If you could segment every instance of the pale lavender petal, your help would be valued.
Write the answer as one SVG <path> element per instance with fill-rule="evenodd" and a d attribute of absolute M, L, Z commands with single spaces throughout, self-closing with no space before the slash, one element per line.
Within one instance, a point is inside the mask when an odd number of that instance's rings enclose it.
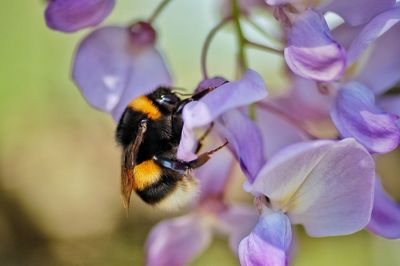
<path fill-rule="evenodd" d="M 375 105 L 375 98 L 372 92 L 361 84 L 353 82 L 345 85 L 338 93 L 335 105 L 331 112 L 331 116 L 333 121 L 341 135 L 345 137 L 354 137 L 370 151 L 374 153 L 386 153 L 393 150 L 398 146 L 400 138 L 400 130 L 395 123 L 398 119 L 397 115 L 385 113 Z"/>
<path fill-rule="evenodd" d="M 209 87 L 219 87 L 206 95 L 199 101 L 191 102 L 186 105 L 183 111 L 184 126 L 183 131 L 186 134 L 183 134 L 178 148 L 177 157 L 183 160 L 191 160 L 195 156 L 193 152 L 194 148 L 193 139 L 187 139 L 194 136 L 193 129 L 207 125 L 215 120 L 225 112 L 240 107 L 244 106 L 262 99 L 267 96 L 267 91 L 264 82 L 259 74 L 252 70 L 248 70 L 240 80 L 225 83 L 224 78 L 216 78 L 200 83 L 198 89 L 200 90 Z"/>
<path fill-rule="evenodd" d="M 202 90 L 210 88 L 217 88 L 224 84 L 224 83 L 228 82 L 225 78 L 218 76 L 212 78 L 203 80 L 199 83 L 196 89 L 196 92 L 202 91 Z"/>
<path fill-rule="evenodd" d="M 75 56 L 72 73 L 72 77 L 87 101 L 93 106 L 103 111 L 111 113 L 117 122 L 129 102 L 134 98 L 150 92 L 160 85 L 168 86 L 171 82 L 170 76 L 160 53 L 155 49 L 153 45 L 145 45 L 135 43 L 132 39 L 128 29 L 121 27 L 104 27 L 93 32 L 83 40 L 79 47 Z"/>
<path fill-rule="evenodd" d="M 234 158 L 231 152 L 227 149 L 222 149 L 213 155 L 211 159 L 202 167 L 198 168 L 195 172 L 195 176 L 199 179 L 200 185 L 200 200 L 206 199 L 209 196 L 217 196 L 221 195 L 224 191 L 227 183 L 230 177 L 233 165 Z M 217 147 L 217 145 L 214 141 L 215 144 L 209 148 L 211 149 Z M 205 147 L 202 149 L 207 150 L 207 148 Z"/>
<path fill-rule="evenodd" d="M 259 216 L 257 210 L 253 207 L 244 206 L 240 205 L 233 205 L 228 208 L 217 216 L 222 223 L 222 231 L 229 235 L 229 243 L 232 250 L 236 253 L 238 252 L 239 244 L 241 240 L 249 234 L 257 223 Z"/>
<path fill-rule="evenodd" d="M 283 266 L 288 264 L 287 253 L 292 238 L 291 225 L 287 216 L 279 211 L 275 213 L 267 214 L 263 214 L 260 218 L 256 226 L 250 234 L 240 242 L 239 249 L 239 255 L 241 266 Z"/>
<path fill-rule="evenodd" d="M 328 236 L 348 234 L 361 230 L 368 224 L 371 215 L 373 196 L 373 188 L 375 173 L 374 161 L 369 152 L 353 139 L 346 139 L 339 142 L 325 140 L 300 143 L 291 145 L 278 153 L 263 167 L 252 186 L 253 193 L 266 195 L 270 200 L 273 208 L 285 211 L 288 215 L 292 223 L 303 225 L 310 236 Z"/>
<path fill-rule="evenodd" d="M 307 135 L 292 123 L 288 120 L 283 117 L 273 113 L 274 112 L 269 112 L 259 107 L 256 113 L 256 123 L 260 130 L 263 137 L 264 151 L 265 158 L 269 159 L 274 154 L 280 150 L 288 145 L 308 139 Z"/>
<path fill-rule="evenodd" d="M 384 34 L 374 41 L 371 53 L 369 54 L 365 64 L 359 73 L 353 78 L 358 81 L 359 81 L 367 86 L 377 94 L 380 94 L 386 91 L 400 81 L 400 51 L 398 43 L 400 34 L 400 24 L 397 24 Z"/>
<path fill-rule="evenodd" d="M 103 21 L 109 14 L 112 10 L 115 4 L 115 0 L 50 0 L 45 12 L 45 17 L 47 26 L 55 30 L 66 32 L 73 32 L 86 27 L 95 26 Z"/>
<path fill-rule="evenodd" d="M 248 70 L 240 80 L 226 83 L 222 85 L 202 98 L 200 101 L 192 102 L 186 105 L 183 111 L 183 116 L 185 124 L 190 127 L 193 128 L 204 126 L 215 120 L 219 116 L 226 111 L 253 103 L 267 97 L 267 91 L 263 80 L 259 74 L 252 70 Z"/>
<path fill-rule="evenodd" d="M 380 236 L 387 238 L 393 239 L 400 238 L 400 205 L 385 192 L 383 188 L 379 179 L 377 178 L 375 185 L 375 189 L 374 202 L 370 224 L 369 222 L 368 226 L 368 230 Z"/>
<path fill-rule="evenodd" d="M 313 10 L 308 10 L 297 15 L 292 15 L 292 27 L 288 33 L 288 42 L 284 52 L 285 59 L 290 69 L 295 73 L 305 78 L 321 81 L 330 81 L 338 79 L 343 73 L 346 62 L 346 57 L 344 49 L 332 37 L 329 29 L 323 16 Z"/>
<path fill-rule="evenodd" d="M 169 220 L 163 221 L 154 227 L 150 234 L 146 244 L 146 252 L 147 266 L 183 266 L 188 264 L 191 260 L 202 252 L 211 242 L 211 232 L 208 228 L 197 215 L 192 214 Z"/>
<path fill-rule="evenodd" d="M 191 128 L 184 124 L 182 130 L 181 139 L 178 147 L 177 156 L 178 159 L 186 161 L 190 161 L 195 159 L 198 157 L 195 153 L 198 143 L 196 135 L 192 128 Z"/>
<path fill-rule="evenodd" d="M 348 55 L 348 65 L 354 62 L 368 46 L 385 33 L 392 27 L 398 23 L 400 19 L 400 7 L 396 7 L 378 15 L 368 23 L 353 41 L 349 48 L 347 55 Z"/>
<path fill-rule="evenodd" d="M 231 110 L 220 117 L 217 122 L 216 126 L 221 135 L 229 141 L 229 146 L 233 151 L 237 160 L 238 160 L 243 171 L 250 182 L 253 182 L 259 171 L 265 162 L 263 147 L 263 141 L 261 133 L 256 124 L 240 111 L 238 110 Z"/>
<path fill-rule="evenodd" d="M 374 17 L 380 13 L 394 6 L 397 0 L 367 0 L 369 1 L 361 0 L 352 0 L 350 1 L 346 0 L 335 0 L 326 2 L 329 3 L 318 9 L 322 12 L 330 11 L 336 13 L 342 17 L 345 21 L 347 23 L 353 26 L 360 25 L 368 22 Z"/>

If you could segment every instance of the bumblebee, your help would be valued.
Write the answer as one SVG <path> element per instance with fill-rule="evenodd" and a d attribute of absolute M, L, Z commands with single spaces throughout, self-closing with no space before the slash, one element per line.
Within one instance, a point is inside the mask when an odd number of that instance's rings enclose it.
<path fill-rule="evenodd" d="M 116 129 L 116 139 L 122 148 L 121 171 L 121 190 L 125 209 L 129 208 L 131 194 L 133 189 L 143 201 L 151 205 L 166 209 L 174 209 L 186 205 L 197 195 L 197 182 L 190 174 L 190 170 L 200 167 L 210 159 L 210 155 L 225 146 L 227 142 L 213 150 L 200 154 L 197 159 L 188 162 L 177 159 L 176 155 L 182 132 L 183 125 L 182 112 L 184 106 L 191 101 L 199 100 L 214 88 L 206 89 L 183 100 L 176 93 L 165 87 L 160 87 L 151 93 L 132 100 L 125 109 Z M 209 133 L 208 129 L 205 134 Z M 201 144 L 199 140 L 199 148 Z"/>

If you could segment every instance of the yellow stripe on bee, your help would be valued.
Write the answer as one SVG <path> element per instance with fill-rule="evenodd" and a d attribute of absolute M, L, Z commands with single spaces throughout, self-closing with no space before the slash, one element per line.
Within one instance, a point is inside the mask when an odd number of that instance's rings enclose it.
<path fill-rule="evenodd" d="M 128 105 L 133 110 L 141 112 L 146 114 L 148 118 L 153 119 L 151 120 L 156 120 L 160 118 L 161 114 L 159 110 L 148 97 L 144 96 L 141 96 L 131 101 Z"/>
<path fill-rule="evenodd" d="M 162 173 L 162 169 L 155 163 L 151 160 L 147 160 L 134 167 L 134 177 L 133 188 L 136 190 L 142 190 L 150 186 L 158 181 L 161 177 Z"/>

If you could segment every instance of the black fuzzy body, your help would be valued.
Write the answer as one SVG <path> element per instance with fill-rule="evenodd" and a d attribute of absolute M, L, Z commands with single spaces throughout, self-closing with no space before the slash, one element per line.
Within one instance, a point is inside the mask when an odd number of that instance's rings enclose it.
<path fill-rule="evenodd" d="M 116 139 L 123 149 L 127 149 L 130 144 L 134 142 L 138 134 L 139 125 L 142 120 L 147 120 L 147 128 L 137 154 L 135 166 L 147 160 L 153 160 L 154 157 L 159 157 L 176 159 L 177 148 L 179 144 L 183 125 L 183 121 L 180 113 L 175 113 L 176 109 L 182 101 L 175 94 L 168 89 L 163 88 L 159 88 L 152 93 L 146 96 L 159 111 L 162 115 L 157 119 L 151 119 L 144 113 L 133 109 L 128 106 L 125 110 L 120 120 L 116 130 Z M 142 200 L 153 205 L 158 203 L 176 190 L 178 186 L 183 185 L 178 183 L 183 180 L 186 176 L 181 173 L 172 170 L 159 165 L 162 170 L 161 175 L 158 181 L 140 190 L 135 190 Z M 160 98 L 166 95 L 174 100 L 167 104 L 160 103 Z"/>

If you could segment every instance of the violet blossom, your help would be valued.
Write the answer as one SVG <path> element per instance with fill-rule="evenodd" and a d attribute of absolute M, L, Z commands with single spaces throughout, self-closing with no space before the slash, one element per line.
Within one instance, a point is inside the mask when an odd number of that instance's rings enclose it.
<path fill-rule="evenodd" d="M 55 30 L 68 33 L 77 31 L 84 28 L 98 25 L 100 23 L 110 14 L 115 4 L 115 0 L 49 0 L 45 13 L 45 18 L 47 26 Z"/>
<path fill-rule="evenodd" d="M 155 32 L 151 25 L 145 22 L 138 22 L 128 27 L 109 26 L 97 29 L 87 36 L 81 43 L 76 53 L 73 66 L 72 77 L 86 100 L 94 107 L 100 110 L 111 113 L 114 119 L 118 121 L 127 105 L 132 99 L 149 93 L 159 86 L 169 86 L 171 83 L 170 75 L 163 58 L 159 51 L 155 47 Z"/>
<path fill-rule="evenodd" d="M 339 142 L 331 141 L 315 141 L 294 144 L 283 149 L 271 158 L 262 168 L 249 189 L 256 198 L 256 204 L 262 213 L 256 226 L 248 236 L 241 241 L 239 248 L 240 261 L 242 265 L 287 265 L 288 261 L 287 256 L 292 239 L 291 224 L 302 224 L 310 236 L 318 237 L 350 234 L 362 229 L 368 224 L 371 214 L 373 198 L 373 188 L 375 172 L 374 161 L 368 152 L 353 139 L 346 139 Z"/>
<path fill-rule="evenodd" d="M 346 63 L 346 55 L 343 46 L 333 38 L 323 15 L 326 11 L 332 11 L 343 16 L 344 20 L 352 25 L 359 25 L 367 22 L 373 17 L 381 12 L 390 8 L 395 4 L 395 0 L 379 1 L 369 1 L 366 3 L 359 1 L 354 1 L 350 6 L 347 2 L 339 0 L 329 1 L 328 5 L 320 2 L 320 6 L 316 6 L 313 1 L 269 1 L 265 1 L 271 5 L 277 6 L 275 14 L 278 20 L 280 20 L 286 30 L 287 40 L 287 44 L 284 51 L 285 59 L 290 69 L 295 73 L 305 78 L 320 81 L 331 81 L 339 79 L 343 74 Z M 352 14 L 357 14 L 356 18 Z"/>

